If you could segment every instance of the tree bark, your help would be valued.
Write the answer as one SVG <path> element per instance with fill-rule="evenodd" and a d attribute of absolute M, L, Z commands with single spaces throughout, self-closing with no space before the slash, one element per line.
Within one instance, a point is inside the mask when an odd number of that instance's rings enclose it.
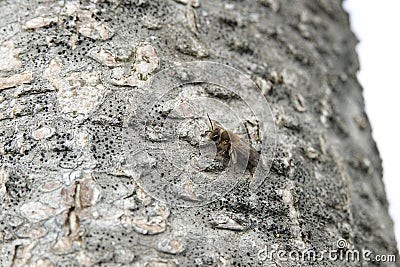
<path fill-rule="evenodd" d="M 355 51 L 356 39 L 350 30 L 348 17 L 339 0 L 300 1 L 260 0 L 211 1 L 201 0 L 158 0 L 112 1 L 76 1 L 1 1 L 0 94 L 1 154 L 0 185 L 1 208 L 0 213 L 1 266 L 300 266 L 399 266 L 394 262 L 369 261 L 361 252 L 371 250 L 370 259 L 378 255 L 398 255 L 383 183 L 381 162 L 364 107 L 361 87 L 355 76 L 359 66 Z M 222 124 L 261 152 L 265 171 L 252 173 L 241 167 L 244 174 L 238 178 L 232 174 L 232 150 L 221 158 L 196 157 L 212 146 L 204 132 L 209 127 L 206 113 L 217 124 Z M 259 88 L 253 91 L 243 77 L 250 77 Z M 348 260 L 342 255 L 359 252 L 359 260 Z M 244 104 L 259 112 L 259 116 L 251 116 Z M 308 258 L 304 251 L 315 251 L 316 259 Z M 338 259 L 328 253 L 333 250 Z"/>

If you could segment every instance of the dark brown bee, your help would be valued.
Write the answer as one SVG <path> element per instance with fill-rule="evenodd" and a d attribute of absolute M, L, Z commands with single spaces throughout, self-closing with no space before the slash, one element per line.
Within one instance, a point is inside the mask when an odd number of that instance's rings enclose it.
<path fill-rule="evenodd" d="M 243 164 L 247 163 L 246 167 L 250 172 L 253 176 L 253 170 L 258 165 L 260 158 L 260 153 L 250 145 L 250 144 L 243 140 L 236 134 L 219 126 L 214 122 L 210 118 L 207 113 L 210 124 L 210 130 L 205 131 L 209 133 L 208 135 L 209 139 L 213 141 L 216 145 L 217 149 L 217 156 L 229 157 L 231 159 L 232 163 L 233 170 L 235 171 L 235 167 L 237 163 Z"/>

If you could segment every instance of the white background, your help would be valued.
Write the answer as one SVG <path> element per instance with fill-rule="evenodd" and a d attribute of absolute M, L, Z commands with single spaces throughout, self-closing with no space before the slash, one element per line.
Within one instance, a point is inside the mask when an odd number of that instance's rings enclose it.
<path fill-rule="evenodd" d="M 378 146 L 383 163 L 385 187 L 390 206 L 389 211 L 395 223 L 395 230 L 398 247 L 400 242 L 400 196 L 399 192 L 400 186 L 400 140 L 399 124 L 400 120 L 400 49 L 400 0 L 346 0 L 343 5 L 350 15 L 351 28 L 360 41 L 357 50 L 361 66 L 358 75 L 358 79 L 363 87 L 367 113 L 373 128 L 373 136 Z"/>

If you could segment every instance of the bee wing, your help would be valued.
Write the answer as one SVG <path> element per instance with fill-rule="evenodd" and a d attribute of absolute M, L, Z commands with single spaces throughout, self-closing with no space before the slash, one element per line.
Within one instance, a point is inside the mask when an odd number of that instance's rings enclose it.
<path fill-rule="evenodd" d="M 251 145 L 244 141 L 240 139 L 239 139 L 234 142 L 232 142 L 231 146 L 231 150 L 236 151 L 234 152 L 237 156 L 237 160 L 241 161 L 243 163 L 247 162 L 247 166 L 251 169 L 257 166 L 260 158 L 260 155 L 258 151 L 254 149 Z"/>

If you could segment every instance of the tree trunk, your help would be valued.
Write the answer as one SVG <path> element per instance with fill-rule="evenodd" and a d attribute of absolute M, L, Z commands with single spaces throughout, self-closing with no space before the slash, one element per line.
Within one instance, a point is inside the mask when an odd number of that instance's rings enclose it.
<path fill-rule="evenodd" d="M 1 152 L 0 187 L 1 209 L 0 214 L 1 266 L 300 266 L 396 266 L 396 262 L 386 263 L 372 261 L 376 255 L 399 257 L 382 179 L 381 161 L 364 108 L 362 89 L 355 76 L 359 67 L 355 51 L 356 39 L 349 29 L 349 22 L 339 0 L 300 1 L 260 0 L 211 1 L 201 0 L 158 0 L 112 1 L 95 0 L 78 2 L 58 1 L 5 1 L 1 2 L 0 93 Z M 211 140 L 210 132 L 219 127 L 230 130 L 227 142 Z M 257 157 L 261 155 L 257 168 L 250 168 Z"/>

